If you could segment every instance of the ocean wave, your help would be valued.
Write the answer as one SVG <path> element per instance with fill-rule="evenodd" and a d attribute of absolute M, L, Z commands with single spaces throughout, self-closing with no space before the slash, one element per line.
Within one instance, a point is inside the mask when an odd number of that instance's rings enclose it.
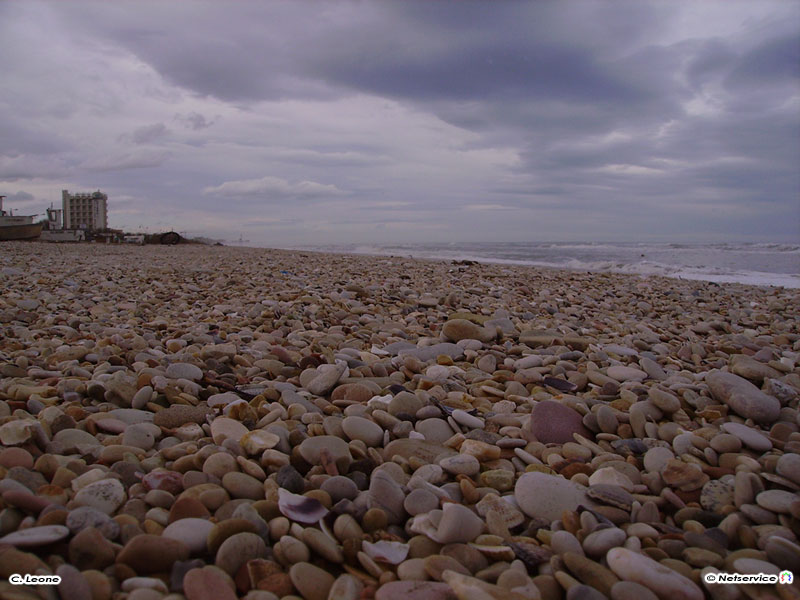
<path fill-rule="evenodd" d="M 729 243 L 723 244 L 619 243 L 498 243 L 395 244 L 391 245 L 363 244 L 308 246 L 307 250 L 380 256 L 399 256 L 439 260 L 467 260 L 484 263 L 534 266 L 578 271 L 622 273 L 643 276 L 664 276 L 670 278 L 793 288 L 800 288 L 800 262 L 793 257 L 800 252 L 800 246 L 792 244 L 773 244 Z"/>

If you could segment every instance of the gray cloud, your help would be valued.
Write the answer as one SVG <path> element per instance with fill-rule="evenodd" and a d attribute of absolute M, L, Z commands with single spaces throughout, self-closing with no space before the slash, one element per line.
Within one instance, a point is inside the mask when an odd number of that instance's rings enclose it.
<path fill-rule="evenodd" d="M 155 141 L 167 135 L 168 131 L 164 123 L 156 123 L 154 124 L 140 127 L 136 129 L 129 135 L 124 134 L 120 137 L 122 141 L 130 141 L 135 144 L 147 144 Z"/>
<path fill-rule="evenodd" d="M 496 3 L 400 2 L 301 4 L 291 3 L 147 2 L 0 3 L 0 47 L 6 72 L 0 95 L 0 187 L 29 187 L 36 199 L 55 200 L 61 187 L 106 188 L 121 225 L 180 220 L 199 232 L 236 236 L 245 221 L 255 242 L 258 224 L 272 243 L 317 241 L 462 239 L 471 236 L 525 240 L 541 235 L 566 239 L 684 235 L 799 240 L 800 231 L 800 25 L 800 4 L 779 2 Z M 252 214 L 267 205 L 269 214 Z"/>
<path fill-rule="evenodd" d="M 211 127 L 216 122 L 212 119 L 211 121 L 207 120 L 205 116 L 197 112 L 193 112 L 185 115 L 175 115 L 175 120 L 181 122 L 190 128 L 197 131 Z"/>
<path fill-rule="evenodd" d="M 134 151 L 99 157 L 88 161 L 81 166 L 89 171 L 115 171 L 131 169 L 136 169 L 153 168 L 161 166 L 169 158 L 169 152 L 161 150 L 155 151 L 148 151 Z"/>
<path fill-rule="evenodd" d="M 302 199 L 327 198 L 341 195 L 344 193 L 334 185 L 308 181 L 301 181 L 293 183 L 277 177 L 267 176 L 257 179 L 229 181 L 213 187 L 207 187 L 202 191 L 206 195 L 229 197 L 257 197 L 269 200 Z"/>

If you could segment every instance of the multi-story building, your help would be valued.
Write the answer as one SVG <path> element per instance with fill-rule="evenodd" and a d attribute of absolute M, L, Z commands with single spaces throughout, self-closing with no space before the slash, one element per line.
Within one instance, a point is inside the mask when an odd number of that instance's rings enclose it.
<path fill-rule="evenodd" d="M 66 190 L 62 190 L 63 221 L 65 229 L 104 230 L 108 228 L 107 205 L 107 195 L 101 192 L 71 194 Z"/>

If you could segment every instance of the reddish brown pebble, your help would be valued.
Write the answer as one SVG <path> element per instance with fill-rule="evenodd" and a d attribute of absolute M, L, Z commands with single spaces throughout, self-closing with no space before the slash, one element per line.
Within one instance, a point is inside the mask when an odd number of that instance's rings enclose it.
<path fill-rule="evenodd" d="M 236 600 L 236 594 L 221 574 L 216 572 L 212 569 L 204 568 L 195 568 L 186 573 L 183 580 L 183 588 L 184 594 L 187 600 Z"/>

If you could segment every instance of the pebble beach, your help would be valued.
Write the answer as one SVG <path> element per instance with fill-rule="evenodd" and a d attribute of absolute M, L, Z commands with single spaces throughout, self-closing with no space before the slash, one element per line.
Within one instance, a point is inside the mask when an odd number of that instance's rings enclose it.
<path fill-rule="evenodd" d="M 506 265 L 194 245 L 137 247 L 6 242 L 0 246 L 0 594 L 3 600 L 361 600 L 727 600 L 800 598 L 800 290 Z M 795 583 L 709 583 L 723 573 L 780 575 L 792 571 Z M 58 585 L 11 583 L 25 575 L 58 575 Z"/>

